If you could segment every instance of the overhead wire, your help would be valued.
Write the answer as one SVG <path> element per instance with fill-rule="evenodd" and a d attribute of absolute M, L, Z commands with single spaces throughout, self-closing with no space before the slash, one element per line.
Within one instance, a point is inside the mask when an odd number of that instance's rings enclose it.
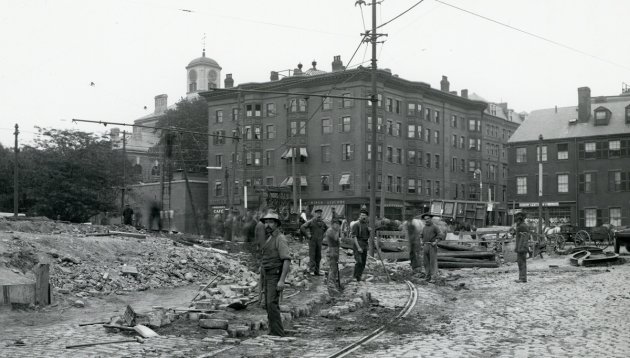
<path fill-rule="evenodd" d="M 425 0 L 420 0 L 409 8 L 396 16 L 393 18 L 387 21 L 376 27 L 378 29 L 383 27 L 387 25 L 395 20 L 399 18 L 414 8 L 424 1 Z"/>
<path fill-rule="evenodd" d="M 436 2 L 450 7 L 463 12 L 469 14 L 510 29 L 527 35 L 552 44 L 584 55 L 625 69 L 630 71 L 630 68 L 623 65 L 598 56 L 589 53 L 576 48 L 548 38 L 536 34 L 510 25 L 480 14 L 474 12 L 451 4 L 440 0 L 435 0 Z"/>

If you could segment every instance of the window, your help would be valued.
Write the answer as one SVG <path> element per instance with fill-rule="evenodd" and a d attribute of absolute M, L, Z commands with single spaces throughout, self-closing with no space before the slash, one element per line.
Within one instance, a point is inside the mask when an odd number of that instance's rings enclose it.
<path fill-rule="evenodd" d="M 609 178 L 609 183 L 608 190 L 612 192 L 617 192 L 622 190 L 622 174 L 627 174 L 620 171 L 610 171 L 608 172 Z"/>
<path fill-rule="evenodd" d="M 262 108 L 261 104 L 255 104 L 254 107 L 254 116 L 257 117 L 261 117 L 262 115 Z"/>
<path fill-rule="evenodd" d="M 274 151 L 272 150 L 266 150 L 265 153 L 265 166 L 273 166 L 274 162 Z"/>
<path fill-rule="evenodd" d="M 526 195 L 527 193 L 527 177 L 516 177 L 517 187 L 517 194 L 520 195 Z"/>
<path fill-rule="evenodd" d="M 597 209 L 584 209 L 585 225 L 587 227 L 595 227 L 597 223 Z"/>
<path fill-rule="evenodd" d="M 216 198 L 217 197 L 223 196 L 223 186 L 221 181 L 215 181 L 215 185 L 214 190 Z"/>
<path fill-rule="evenodd" d="M 537 146 L 537 152 L 536 161 L 540 161 L 545 162 L 547 161 L 547 146 L 545 145 L 541 146 Z M 542 149 L 542 154 L 541 151 L 541 147 Z"/>
<path fill-rule="evenodd" d="M 417 106 L 413 103 L 408 103 L 407 110 L 407 115 L 412 116 L 415 114 L 415 106 Z"/>
<path fill-rule="evenodd" d="M 392 135 L 393 135 L 393 121 L 391 120 L 387 120 L 386 123 L 386 128 L 387 134 Z"/>
<path fill-rule="evenodd" d="M 349 116 L 345 116 L 343 117 L 342 117 L 340 122 L 339 131 L 342 132 L 347 133 L 351 131 L 351 117 Z"/>
<path fill-rule="evenodd" d="M 407 153 L 407 164 L 414 165 L 415 165 L 416 157 L 416 151 L 414 150 L 408 150 Z"/>
<path fill-rule="evenodd" d="M 608 157 L 619 157 L 621 153 L 621 144 L 619 140 L 612 140 L 614 141 L 609 141 L 608 146 L 609 153 Z"/>
<path fill-rule="evenodd" d="M 342 108 L 348 108 L 352 107 L 354 103 L 352 98 L 343 98 L 342 101 Z M 350 97 L 351 94 L 349 93 L 345 93 L 341 95 L 344 97 Z"/>
<path fill-rule="evenodd" d="M 584 173 L 579 176 L 579 191 L 583 193 L 592 193 L 596 192 L 596 177 L 597 179 L 596 173 Z"/>
<path fill-rule="evenodd" d="M 377 94 L 377 107 L 381 107 L 382 103 L 382 94 Z M 368 101 L 367 102 L 368 107 L 371 107 L 372 105 L 372 100 Z M 371 93 L 370 96 L 372 96 Z"/>
<path fill-rule="evenodd" d="M 401 101 L 399 100 L 395 100 L 395 112 L 396 114 L 400 114 L 401 106 Z"/>
<path fill-rule="evenodd" d="M 265 185 L 268 186 L 274 186 L 274 177 L 266 177 L 265 180 Z"/>
<path fill-rule="evenodd" d="M 435 123 L 440 123 L 440 112 L 436 110 L 435 112 L 434 110 L 434 119 Z"/>
<path fill-rule="evenodd" d="M 378 175 L 377 176 L 377 190 L 382 190 L 382 175 L 380 174 Z"/>
<path fill-rule="evenodd" d="M 417 138 L 421 140 L 422 140 L 423 130 L 423 129 L 422 125 L 417 125 Z"/>
<path fill-rule="evenodd" d="M 610 112 L 606 109 L 602 107 L 596 109 L 594 114 L 595 122 L 594 120 L 594 125 L 598 126 L 599 125 L 607 125 L 609 121 L 609 116 Z"/>
<path fill-rule="evenodd" d="M 332 120 L 329 118 L 326 118 L 322 119 L 322 133 L 325 134 L 331 134 L 332 132 Z"/>
<path fill-rule="evenodd" d="M 468 129 L 471 133 L 472 132 L 476 131 L 476 121 L 473 119 L 469 119 L 468 124 Z"/>
<path fill-rule="evenodd" d="M 441 184 L 440 186 L 440 181 L 435 181 L 435 196 L 438 197 L 440 196 L 440 190 Z"/>
<path fill-rule="evenodd" d="M 383 145 L 379 144 L 377 146 L 377 159 L 378 161 L 382 161 L 383 159 L 383 153 L 382 146 Z"/>
<path fill-rule="evenodd" d="M 431 168 L 431 155 L 430 153 L 426 153 L 426 161 L 425 159 L 426 168 Z"/>
<path fill-rule="evenodd" d="M 452 160 L 451 168 L 451 172 L 457 171 L 456 170 L 458 164 L 458 161 L 456 157 L 453 157 Z"/>
<path fill-rule="evenodd" d="M 450 123 L 452 128 L 457 128 L 457 117 L 456 115 L 452 115 L 451 118 L 451 123 Z"/>
<path fill-rule="evenodd" d="M 560 160 L 568 160 L 568 143 L 559 143 L 561 144 L 557 144 L 557 159 Z"/>
<path fill-rule="evenodd" d="M 454 148 L 457 148 L 458 136 L 455 134 L 452 135 L 451 143 Z"/>
<path fill-rule="evenodd" d="M 239 109 L 237 108 L 232 108 L 232 121 L 235 121 L 239 119 Z"/>
<path fill-rule="evenodd" d="M 477 140 L 473 138 L 469 138 L 469 149 L 472 150 L 476 150 L 477 148 Z"/>
<path fill-rule="evenodd" d="M 215 122 L 218 123 L 223 123 L 223 111 L 221 110 L 217 110 L 215 113 Z"/>
<path fill-rule="evenodd" d="M 475 160 L 469 160 L 469 166 L 468 170 L 470 173 L 474 173 L 477 168 L 477 164 Z"/>
<path fill-rule="evenodd" d="M 223 167 L 223 155 L 215 155 L 215 166 L 218 167 Z"/>
<path fill-rule="evenodd" d="M 435 168 L 438 169 L 440 168 L 440 155 L 436 154 L 435 153 L 434 159 L 435 157 Z"/>
<path fill-rule="evenodd" d="M 389 175 L 387 177 L 387 184 L 386 191 L 388 192 L 392 192 L 393 190 L 393 176 Z"/>
<path fill-rule="evenodd" d="M 306 112 L 306 100 L 302 98 L 298 98 L 300 99 L 291 99 L 290 101 L 289 108 L 289 112 L 293 113 L 298 112 Z"/>
<path fill-rule="evenodd" d="M 397 137 L 401 136 L 401 132 L 402 124 L 401 122 L 397 122 L 394 124 L 393 135 Z"/>
<path fill-rule="evenodd" d="M 460 149 L 464 149 L 465 145 L 465 137 L 463 136 L 461 136 L 459 142 L 459 147 Z"/>
<path fill-rule="evenodd" d="M 423 152 L 419 150 L 417 153 L 416 157 L 417 157 L 418 166 L 422 167 L 423 165 L 424 156 L 423 158 Z"/>
<path fill-rule="evenodd" d="M 389 112 L 393 112 L 393 99 L 389 98 L 386 98 L 386 111 Z"/>
<path fill-rule="evenodd" d="M 402 150 L 401 148 L 396 148 L 394 154 L 394 163 L 401 164 L 402 164 L 403 157 Z"/>
<path fill-rule="evenodd" d="M 431 121 L 431 109 L 429 108 L 425 108 L 425 120 L 430 121 Z"/>
<path fill-rule="evenodd" d="M 380 117 L 378 118 L 377 119 L 377 132 L 382 132 L 382 118 Z M 367 130 L 370 131 L 372 130 L 372 119 L 371 117 L 367 117 Z"/>
<path fill-rule="evenodd" d="M 276 116 L 276 108 L 275 103 L 267 103 L 266 106 L 266 115 L 267 117 L 271 117 Z"/>
<path fill-rule="evenodd" d="M 396 176 L 396 185 L 395 192 L 397 193 L 401 193 L 402 191 L 402 177 L 398 176 L 397 178 Z"/>
<path fill-rule="evenodd" d="M 301 136 L 306 135 L 306 121 L 299 121 L 295 120 L 290 122 L 290 135 L 292 136 L 296 136 L 300 135 Z"/>
<path fill-rule="evenodd" d="M 276 134 L 275 131 L 275 126 L 273 125 L 266 125 L 265 131 L 266 133 L 266 139 L 275 139 Z"/>
<path fill-rule="evenodd" d="M 414 194 L 416 193 L 416 183 L 415 179 L 411 178 L 408 179 L 407 189 L 407 193 Z"/>
<path fill-rule="evenodd" d="M 370 161 L 371 159 L 372 151 L 372 147 L 370 143 L 366 144 L 366 160 Z"/>
<path fill-rule="evenodd" d="M 324 97 L 322 101 L 322 110 L 331 110 L 332 106 L 332 99 L 328 97 Z"/>
<path fill-rule="evenodd" d="M 596 143 L 594 142 L 584 143 L 584 151 L 585 153 L 584 157 L 587 158 L 595 158 L 596 147 Z"/>
<path fill-rule="evenodd" d="M 408 138 L 415 138 L 415 125 L 413 124 L 408 124 L 407 137 Z"/>
<path fill-rule="evenodd" d="M 347 160 L 352 160 L 353 158 L 353 145 L 351 144 L 342 144 L 342 160 L 346 161 Z"/>
<path fill-rule="evenodd" d="M 330 145 L 322 145 L 321 147 L 322 157 L 322 161 L 323 163 L 327 163 L 331 161 L 331 152 Z"/>
<path fill-rule="evenodd" d="M 609 216 L 610 224 L 614 226 L 621 226 L 621 208 L 610 208 L 609 211 Z"/>
<path fill-rule="evenodd" d="M 569 191 L 569 175 L 567 174 L 558 174 L 557 177 L 557 187 L 558 193 L 568 193 Z"/>
<path fill-rule="evenodd" d="M 417 179 L 416 183 L 417 185 L 417 194 L 422 195 L 423 193 L 423 183 L 422 179 Z"/>
<path fill-rule="evenodd" d="M 625 108 L 625 123 L 630 123 L 630 105 Z"/>
<path fill-rule="evenodd" d="M 526 163 L 527 161 L 527 148 L 523 147 L 520 147 L 516 148 L 516 162 L 519 163 Z"/>
<path fill-rule="evenodd" d="M 262 154 L 260 151 L 256 151 L 255 153 L 254 151 L 254 165 L 257 166 L 261 166 L 262 164 L 262 162 L 261 158 Z"/>
<path fill-rule="evenodd" d="M 254 128 L 254 139 L 258 140 L 262 139 L 262 135 L 261 131 L 262 129 L 260 125 L 255 125 Z"/>
<path fill-rule="evenodd" d="M 434 142 L 435 144 L 439 144 L 440 142 L 440 132 L 436 130 L 434 132 Z"/>
<path fill-rule="evenodd" d="M 388 146 L 386 149 L 386 158 L 387 162 L 393 163 L 393 148 Z"/>
<path fill-rule="evenodd" d="M 330 183 L 331 182 L 330 177 L 330 175 L 321 175 L 321 191 L 332 191 Z"/>
<path fill-rule="evenodd" d="M 298 99 L 298 111 L 301 112 L 306 112 L 307 108 L 307 103 L 305 99 Z"/>
<path fill-rule="evenodd" d="M 426 195 L 431 196 L 432 192 L 432 184 L 431 180 L 426 180 L 426 184 L 425 189 L 426 191 Z"/>
<path fill-rule="evenodd" d="M 246 106 L 246 117 L 252 117 L 253 113 L 253 105 L 249 104 L 247 105 Z"/>
<path fill-rule="evenodd" d="M 431 130 L 429 128 L 425 128 L 425 132 L 424 139 L 425 142 L 430 143 L 431 137 Z"/>
<path fill-rule="evenodd" d="M 466 162 L 466 160 L 465 159 L 461 159 L 460 162 L 460 170 L 461 172 L 465 172 Z"/>

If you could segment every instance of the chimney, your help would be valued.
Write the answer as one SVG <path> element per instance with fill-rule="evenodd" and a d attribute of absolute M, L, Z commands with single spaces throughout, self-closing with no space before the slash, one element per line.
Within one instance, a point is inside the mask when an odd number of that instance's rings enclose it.
<path fill-rule="evenodd" d="M 156 114 L 160 114 L 166 112 L 167 108 L 167 94 L 161 94 L 154 97 L 155 101 L 155 108 L 154 113 Z"/>
<path fill-rule="evenodd" d="M 271 71 L 270 77 L 270 81 L 278 81 L 279 79 L 279 73 L 276 71 Z"/>
<path fill-rule="evenodd" d="M 340 55 L 335 55 L 332 64 L 332 72 L 342 71 L 346 68 L 343 65 L 343 63 L 340 58 Z"/>
<path fill-rule="evenodd" d="M 466 98 L 467 100 L 468 96 L 468 89 L 462 89 L 461 92 L 461 96 L 462 98 Z"/>
<path fill-rule="evenodd" d="M 504 113 L 507 114 L 508 112 L 508 104 L 507 102 L 503 102 L 498 104 L 498 107 L 502 108 Z"/>
<path fill-rule="evenodd" d="M 446 76 L 443 75 L 440 83 L 441 89 L 441 91 L 445 92 L 449 92 L 450 84 Z"/>
<path fill-rule="evenodd" d="M 293 75 L 296 76 L 301 76 L 303 74 L 302 69 L 303 65 L 300 63 L 296 66 L 298 67 L 294 69 Z"/>
<path fill-rule="evenodd" d="M 578 90 L 578 122 L 585 123 L 589 121 L 591 114 L 591 93 L 589 87 L 579 87 Z"/>
<path fill-rule="evenodd" d="M 234 81 L 232 77 L 232 74 L 226 74 L 226 77 L 224 81 L 224 88 L 233 88 L 234 86 Z"/>

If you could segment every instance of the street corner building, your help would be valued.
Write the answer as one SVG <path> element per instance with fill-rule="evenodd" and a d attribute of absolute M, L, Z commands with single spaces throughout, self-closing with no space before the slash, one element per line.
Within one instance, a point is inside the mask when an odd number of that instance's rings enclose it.
<path fill-rule="evenodd" d="M 339 56 L 334 56 L 330 73 L 319 69 L 315 60 L 306 71 L 301 64 L 283 74 L 272 70 L 269 82 L 234 85 L 233 80 L 226 81 L 225 88 L 199 92 L 209 105 L 209 132 L 218 136 L 209 147 L 209 167 L 225 167 L 227 171 L 208 171 L 208 210 L 224 208 L 229 202 L 232 206 L 254 208 L 261 206 L 275 207 L 281 212 L 299 212 L 290 200 L 281 200 L 283 196 L 290 198 L 295 187 L 303 207 L 309 212 L 317 208 L 322 208 L 324 220 L 331 221 L 333 206 L 338 214 L 350 219 L 358 217 L 361 206 L 369 203 L 370 185 L 377 185 L 377 213 L 383 205 L 385 218 L 405 220 L 410 213 L 427 212 L 433 200 L 448 200 L 476 204 L 484 203 L 480 220 L 495 224 L 505 224 L 507 220 L 507 141 L 526 116 L 508 108 L 507 103 L 491 103 L 465 89 L 451 92 L 448 78 L 444 75 L 437 90 L 426 83 L 406 80 L 386 69 L 377 71 L 378 117 L 372 119 L 370 69 L 361 67 L 346 70 Z M 376 174 L 370 171 L 371 155 L 376 155 L 377 164 Z M 373 130 L 377 130 L 377 146 L 372 149 L 371 136 Z M 221 138 L 221 136 L 237 137 L 241 140 Z M 284 202 L 288 208 L 277 207 Z M 483 177 L 484 188 L 479 185 Z"/>
<path fill-rule="evenodd" d="M 537 218 L 540 204 L 544 221 L 552 225 L 567 224 L 576 225 L 582 228 L 592 228 L 607 224 L 618 226 L 630 225 L 630 89 L 625 85 L 620 95 L 592 97 L 589 87 L 578 87 L 577 106 L 551 108 L 532 111 L 527 119 L 516 131 L 509 141 L 509 197 L 516 209 L 527 212 L 529 217 Z M 542 168 L 542 186 L 539 185 L 539 163 Z"/>

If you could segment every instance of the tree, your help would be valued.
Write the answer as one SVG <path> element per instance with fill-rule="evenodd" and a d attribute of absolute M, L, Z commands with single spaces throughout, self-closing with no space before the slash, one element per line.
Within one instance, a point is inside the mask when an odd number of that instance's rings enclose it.
<path fill-rule="evenodd" d="M 179 133 L 175 131 L 162 131 L 162 137 L 160 141 L 151 151 L 154 153 L 160 152 L 159 148 L 162 147 L 166 149 L 166 156 L 174 160 L 174 168 L 183 170 L 184 166 L 190 171 L 198 171 L 205 172 L 208 164 L 208 136 L 203 134 Z M 201 97 L 193 99 L 183 99 L 176 103 L 176 108 L 167 110 L 164 116 L 159 119 L 157 123 L 157 127 L 175 127 L 203 133 L 207 133 L 208 129 L 208 106 L 206 101 Z M 184 163 L 181 163 L 179 151 L 181 147 Z"/>
<path fill-rule="evenodd" d="M 23 194 L 20 205 L 31 215 L 40 215 L 55 218 L 59 215 L 61 219 L 76 222 L 84 222 L 97 213 L 105 211 L 115 211 L 122 172 L 122 152 L 113 150 L 111 141 L 107 137 L 79 131 L 37 128 L 39 132 L 33 146 L 25 146 L 20 152 L 20 181 Z"/>
<path fill-rule="evenodd" d="M 0 143 L 0 211 L 13 212 L 13 185 L 14 157 L 14 153 L 9 149 L 3 147 Z"/>

